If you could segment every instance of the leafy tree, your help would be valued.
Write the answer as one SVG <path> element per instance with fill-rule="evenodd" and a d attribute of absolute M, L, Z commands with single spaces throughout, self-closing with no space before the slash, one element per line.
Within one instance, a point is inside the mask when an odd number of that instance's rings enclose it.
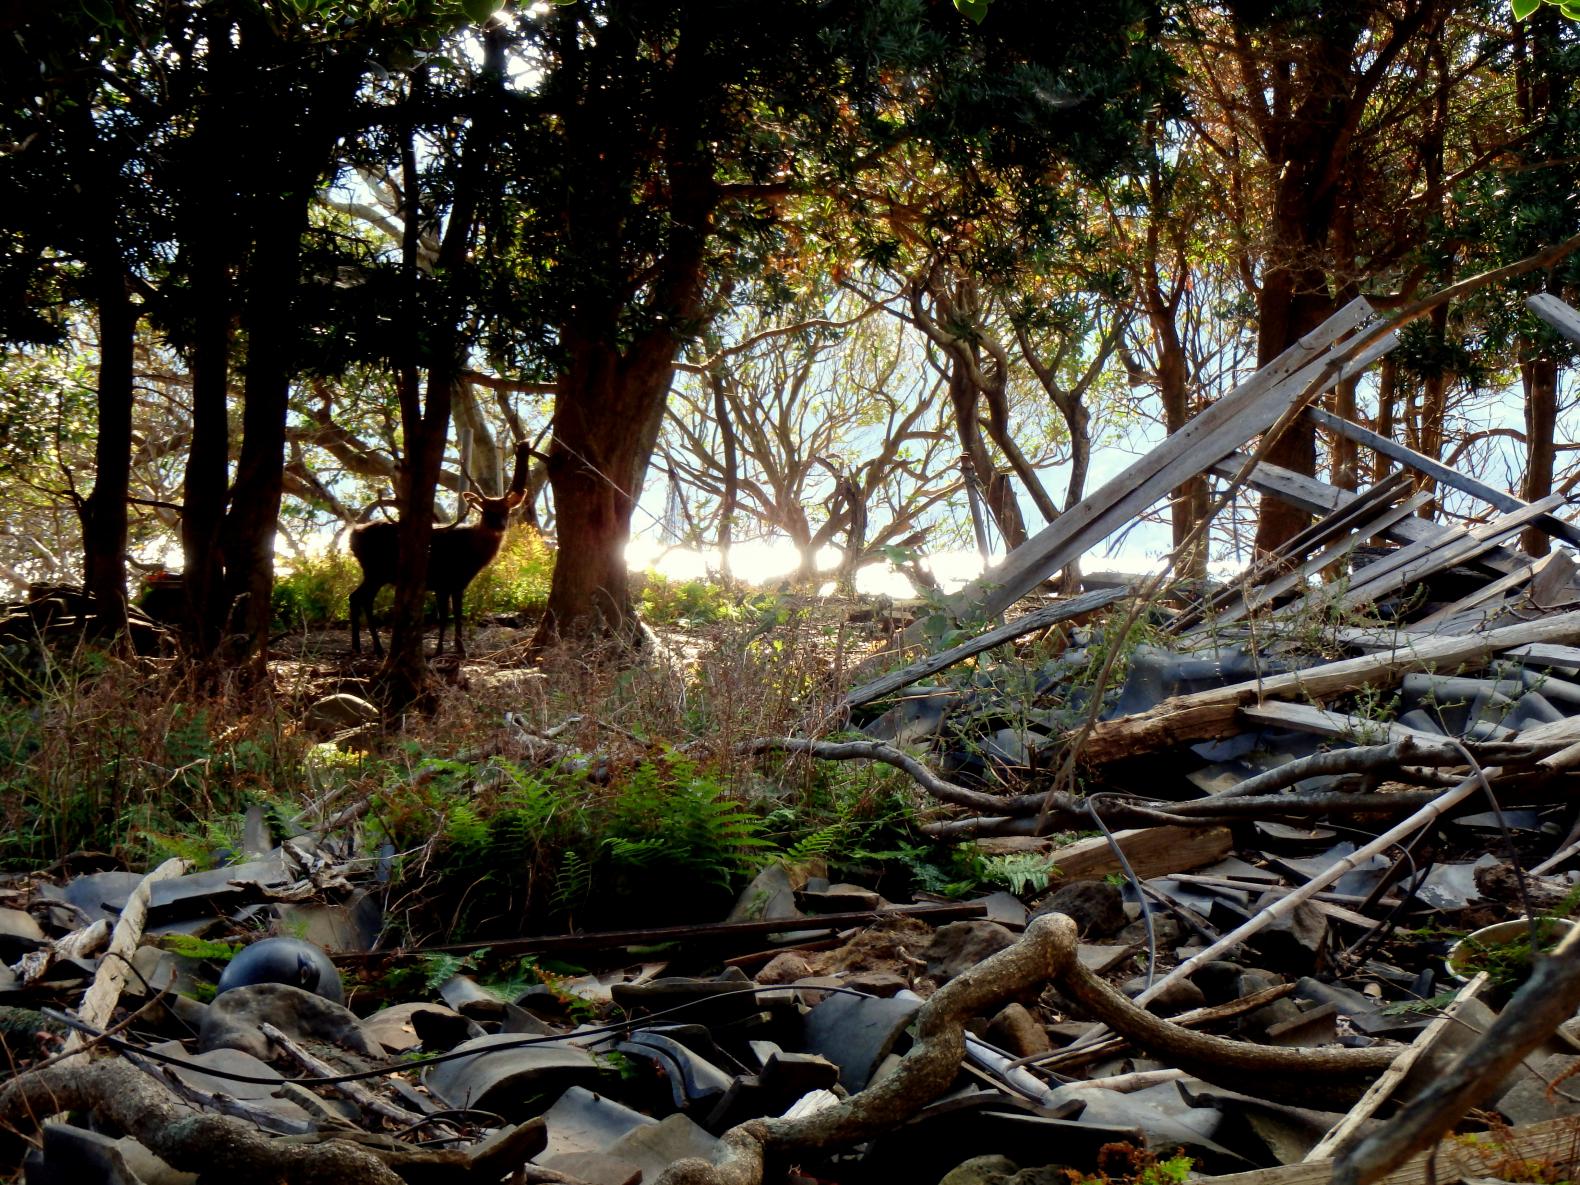
<path fill-rule="evenodd" d="M 510 102 L 508 218 L 489 231 L 491 258 L 509 262 L 499 277 L 498 324 L 519 343 L 519 370 L 559 384 L 547 473 L 556 501 L 560 554 L 540 644 L 559 636 L 630 629 L 630 596 L 622 556 L 635 503 L 660 429 L 679 349 L 701 332 L 739 279 L 754 276 L 794 286 L 791 239 L 841 226 L 861 254 L 881 261 L 899 248 L 881 191 L 881 169 L 900 151 L 925 152 L 961 181 L 932 221 L 959 221 L 994 201 L 1018 211 L 1027 230 L 1041 225 L 1043 181 L 1056 166 L 1100 174 L 1129 152 L 1142 116 L 1166 86 L 1167 64 L 1154 39 L 1158 13 L 1146 3 L 1066 5 L 1052 22 L 1043 4 L 998 0 L 974 26 L 948 5 L 915 0 L 820 3 L 786 0 L 755 4 L 588 0 L 518 25 L 517 53 L 526 64 Z"/>

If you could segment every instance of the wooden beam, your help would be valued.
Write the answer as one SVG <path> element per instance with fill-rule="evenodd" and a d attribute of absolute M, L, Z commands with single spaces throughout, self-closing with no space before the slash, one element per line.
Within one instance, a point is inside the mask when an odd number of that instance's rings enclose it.
<path fill-rule="evenodd" d="M 1324 514 L 1358 496 L 1314 478 L 1265 462 L 1255 467 L 1248 481 L 1253 488 L 1316 514 Z M 1423 540 L 1446 539 L 1452 529 L 1420 518 L 1405 518 L 1383 532 L 1389 538 L 1406 545 Z M 1509 549 L 1499 547 L 1478 558 L 1477 562 L 1504 575 L 1522 569 L 1528 559 Z M 1238 473 L 1247 458 L 1237 452 L 1210 466 L 1214 472 L 1231 477 Z"/>
<path fill-rule="evenodd" d="M 854 689 L 845 696 L 841 706 L 848 709 L 880 698 L 975 655 L 1024 635 L 1105 607 L 1129 595 L 1133 590 L 1127 585 L 1114 588 L 1097 590 L 1041 608 L 940 653 L 926 657 Z"/>
<path fill-rule="evenodd" d="M 1470 495 L 1504 512 L 1519 510 L 1528 504 L 1509 492 L 1500 490 L 1398 443 L 1317 407 L 1310 407 L 1304 413 L 1318 425 L 1402 463 L 1442 484 Z M 1537 525 L 1550 534 L 1564 539 L 1572 544 L 1580 545 L 1580 527 L 1547 513 L 1537 520 Z"/>
<path fill-rule="evenodd" d="M 1494 656 L 1506 650 L 1532 643 L 1580 643 L 1580 611 L 1572 611 L 1473 635 L 1418 638 L 1385 651 L 1168 699 L 1148 711 L 1095 724 L 1080 751 L 1084 762 L 1102 764 L 1138 754 L 1158 751 L 1235 731 L 1239 708 L 1269 700 L 1292 697 L 1313 701 L 1371 686 L 1391 686 L 1406 672 L 1431 669 L 1444 673 L 1483 666 Z"/>
<path fill-rule="evenodd" d="M 1418 1154 L 1400 1168 L 1379 1179 L 1376 1185 L 1429 1185 L 1436 1180 L 1445 1182 L 1490 1177 L 1496 1179 L 1509 1165 L 1529 1162 L 1552 1166 L 1565 1177 L 1578 1152 L 1575 1119 L 1566 1117 L 1513 1128 L 1498 1134 L 1484 1133 L 1448 1139 L 1429 1151 Z M 1334 1164 L 1331 1158 L 1232 1174 L 1192 1178 L 1194 1185 L 1330 1185 Z"/>
<path fill-rule="evenodd" d="M 1322 375 L 1334 343 L 1364 323 L 1372 314 L 1371 306 L 1359 297 L 1165 440 L 1014 551 L 955 596 L 955 603 L 994 617 L 1048 577 L 1215 460 L 1240 447 L 1267 428 Z M 1375 347 L 1367 352 L 1368 360 L 1381 355 Z M 1331 375 L 1331 382 L 1341 381 L 1343 373 Z"/>
<path fill-rule="evenodd" d="M 1113 836 L 1139 878 L 1146 879 L 1199 868 L 1222 860 L 1232 849 L 1232 833 L 1225 827 L 1195 828 L 1162 826 L 1116 831 Z M 1051 838 L 1017 837 L 985 838 L 976 842 L 978 849 L 990 854 L 1025 852 L 1046 854 L 1057 869 L 1057 879 L 1092 879 L 1123 871 L 1107 839 L 1099 835 L 1055 848 Z"/>

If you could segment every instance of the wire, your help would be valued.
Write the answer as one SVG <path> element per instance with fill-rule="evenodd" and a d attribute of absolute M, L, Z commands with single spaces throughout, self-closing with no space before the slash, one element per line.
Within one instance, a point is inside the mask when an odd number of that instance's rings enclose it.
<path fill-rule="evenodd" d="M 389 1074 L 466 1058 L 482 1057 L 494 1052 L 549 1044 L 631 1029 L 640 1021 L 646 1023 L 722 999 L 774 989 L 758 986 L 731 990 L 677 1005 L 646 1016 L 579 1030 L 575 1033 L 527 1037 L 500 1043 L 478 1050 L 461 1050 L 409 1059 L 366 1070 L 337 1075 L 311 1076 L 290 1079 L 294 1084 L 307 1086 L 326 1085 L 383 1077 Z M 41 1014 L 94 1038 L 107 1047 L 141 1056 L 163 1064 L 189 1069 L 213 1078 L 254 1085 L 276 1085 L 282 1080 L 278 1077 L 269 1078 L 224 1070 L 117 1038 L 65 1012 L 44 1007 Z M 820 985 L 806 990 L 871 998 L 870 993 L 850 988 Z"/>
<path fill-rule="evenodd" d="M 1096 808 L 1096 800 L 1105 797 L 1118 797 L 1108 791 L 1086 796 L 1085 807 L 1102 833 L 1139 900 L 1145 929 L 1148 958 L 1145 989 L 1150 990 L 1154 982 L 1157 960 L 1157 947 L 1153 916 L 1144 887 L 1131 865 L 1125 853 Z"/>

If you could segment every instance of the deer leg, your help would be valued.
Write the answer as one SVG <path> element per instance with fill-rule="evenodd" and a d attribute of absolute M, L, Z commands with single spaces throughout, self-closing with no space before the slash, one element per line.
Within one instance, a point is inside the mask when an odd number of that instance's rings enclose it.
<path fill-rule="evenodd" d="M 462 622 L 464 588 L 454 590 L 453 597 L 454 628 L 455 638 L 455 650 L 458 657 L 465 658 L 465 652 L 462 635 Z"/>
<path fill-rule="evenodd" d="M 371 638 L 373 652 L 376 657 L 383 657 L 383 648 L 373 616 L 373 601 L 382 585 L 376 587 L 365 580 L 349 597 L 353 653 L 361 654 L 360 633 L 360 618 L 365 616 Z"/>
<path fill-rule="evenodd" d="M 437 658 L 443 655 L 445 633 L 447 624 L 448 604 L 448 593 L 438 590 L 435 594 L 435 603 L 438 619 L 438 638 L 434 657 Z"/>

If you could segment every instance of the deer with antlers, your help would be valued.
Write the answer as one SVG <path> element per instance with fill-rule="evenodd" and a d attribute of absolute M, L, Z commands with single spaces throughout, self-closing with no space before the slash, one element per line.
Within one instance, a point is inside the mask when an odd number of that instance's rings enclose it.
<path fill-rule="evenodd" d="M 439 632 L 436 654 L 443 654 L 446 619 L 453 612 L 456 655 L 465 657 L 462 633 L 462 601 L 467 586 L 497 556 L 512 512 L 524 501 L 531 450 L 524 444 L 517 449 L 513 481 L 501 497 L 484 497 L 469 489 L 463 496 L 465 503 L 479 512 L 480 521 L 472 525 L 453 525 L 432 531 L 427 572 L 427 588 L 438 596 Z M 398 523 L 387 521 L 364 524 L 353 529 L 349 549 L 361 567 L 364 579 L 348 598 L 353 652 L 361 654 L 360 619 L 366 617 L 375 656 L 384 654 L 372 613 L 374 599 L 381 588 L 396 582 L 398 567 Z"/>

